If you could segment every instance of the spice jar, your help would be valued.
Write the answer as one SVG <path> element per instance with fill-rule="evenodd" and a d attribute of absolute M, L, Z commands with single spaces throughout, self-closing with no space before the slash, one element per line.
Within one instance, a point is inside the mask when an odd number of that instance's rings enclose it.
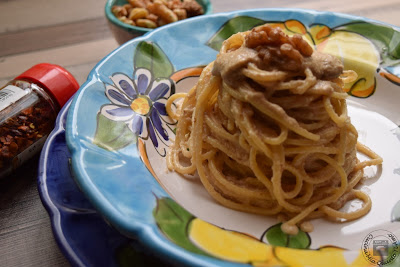
<path fill-rule="evenodd" d="M 48 135 L 53 129 L 57 115 L 62 107 L 75 92 L 79 89 L 79 85 L 75 78 L 66 70 L 60 66 L 46 63 L 41 63 L 32 67 L 8 83 L 0 89 L 0 178 L 4 178 L 23 163 L 40 151 Z"/>

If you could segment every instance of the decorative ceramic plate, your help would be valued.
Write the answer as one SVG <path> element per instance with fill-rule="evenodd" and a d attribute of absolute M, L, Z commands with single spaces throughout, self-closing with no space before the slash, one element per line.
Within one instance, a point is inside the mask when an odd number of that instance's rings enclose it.
<path fill-rule="evenodd" d="M 150 253 L 145 252 L 138 242 L 122 235 L 106 223 L 79 189 L 71 176 L 70 167 L 70 154 L 65 141 L 65 123 L 70 100 L 60 113 L 57 119 L 56 127 L 47 139 L 42 151 L 39 164 L 38 189 L 42 202 L 49 213 L 55 238 L 63 253 L 73 266 L 123 266 L 127 265 L 144 266 L 165 263 Z"/>
<path fill-rule="evenodd" d="M 368 266 L 378 263 L 394 264 L 399 250 L 397 239 L 400 235 L 400 197 L 396 191 L 400 186 L 400 120 L 398 102 L 400 98 L 400 32 L 399 28 L 370 20 L 341 14 L 289 9 L 261 9 L 211 15 L 192 19 L 161 28 L 121 46 L 98 63 L 74 99 L 68 114 L 66 133 L 67 142 L 72 154 L 72 165 L 76 182 L 97 210 L 112 225 L 125 235 L 137 238 L 156 254 L 181 264 L 208 266 L 234 266 L 244 264 L 259 266 Z M 384 158 L 383 166 L 366 168 L 366 178 L 359 189 L 371 196 L 373 207 L 367 215 L 355 221 L 340 223 L 319 219 L 313 221 L 315 230 L 310 233 L 300 232 L 295 236 L 286 235 L 280 229 L 280 224 L 275 218 L 249 214 L 225 208 L 211 198 L 198 180 L 185 179 L 176 173 L 167 171 L 165 156 L 177 123 L 167 116 L 164 105 L 169 97 L 178 92 L 187 92 L 196 82 L 203 67 L 214 60 L 223 41 L 235 32 L 248 30 L 266 22 L 291 34 L 302 34 L 317 50 L 339 56 L 347 69 L 354 69 L 358 74 L 358 79 L 347 88 L 349 112 L 353 123 L 359 132 L 359 140 Z M 349 211 L 357 209 L 362 203 L 356 200 L 343 208 Z"/>

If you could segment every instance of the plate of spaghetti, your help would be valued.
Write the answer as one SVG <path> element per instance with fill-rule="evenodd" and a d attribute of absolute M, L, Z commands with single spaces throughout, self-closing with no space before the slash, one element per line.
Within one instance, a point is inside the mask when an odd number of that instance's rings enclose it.
<path fill-rule="evenodd" d="M 72 156 L 72 169 L 76 183 L 100 214 L 123 235 L 137 239 L 153 252 L 174 263 L 204 266 L 365 266 L 399 263 L 400 201 L 396 190 L 400 185 L 400 119 L 397 101 L 400 97 L 400 28 L 375 21 L 342 14 L 294 9 L 257 9 L 210 15 L 163 27 L 121 46 L 97 64 L 73 100 L 67 116 L 66 140 Z"/>

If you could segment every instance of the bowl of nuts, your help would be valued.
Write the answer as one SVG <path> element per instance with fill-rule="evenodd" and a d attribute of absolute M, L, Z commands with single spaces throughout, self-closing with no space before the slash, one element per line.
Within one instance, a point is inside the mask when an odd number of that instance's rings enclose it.
<path fill-rule="evenodd" d="M 138 36 L 145 34 L 150 31 L 161 26 L 185 19 L 201 15 L 212 14 L 212 7 L 209 0 L 108 0 L 105 7 L 105 12 L 109 26 L 115 38 L 120 45 Z"/>

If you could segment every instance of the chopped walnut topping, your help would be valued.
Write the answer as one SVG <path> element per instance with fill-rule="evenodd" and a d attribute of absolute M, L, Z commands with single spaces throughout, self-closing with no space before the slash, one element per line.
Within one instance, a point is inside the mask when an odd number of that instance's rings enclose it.
<path fill-rule="evenodd" d="M 343 70 L 343 66 L 339 60 L 331 55 L 323 54 L 314 51 L 310 44 L 299 34 L 289 36 L 283 32 L 280 28 L 266 24 L 252 29 L 246 37 L 245 44 L 248 48 L 252 48 L 258 52 L 258 56 L 261 60 L 263 69 L 267 69 L 276 68 L 282 70 L 297 72 L 301 72 L 306 68 L 310 68 L 317 77 L 325 79 L 329 79 L 333 77 L 337 77 Z"/>

